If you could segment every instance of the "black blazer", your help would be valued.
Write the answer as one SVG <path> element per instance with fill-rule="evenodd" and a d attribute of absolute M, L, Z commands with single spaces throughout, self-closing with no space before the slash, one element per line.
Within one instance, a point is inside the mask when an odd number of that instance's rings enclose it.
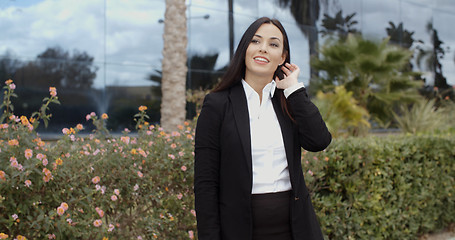
<path fill-rule="evenodd" d="M 195 206 L 197 217 L 198 236 L 200 240 L 252 240 L 252 232 L 251 192 L 252 188 L 252 164 L 251 143 L 248 108 L 246 98 L 242 84 L 240 82 L 229 89 L 222 91 L 208 94 L 205 98 L 201 112 L 197 122 L 195 141 L 195 171 L 194 180 Z M 288 100 L 295 123 L 282 110 L 278 95 L 284 90 L 276 89 L 272 102 L 281 128 L 287 158 L 293 197 L 291 201 L 291 227 L 294 240 L 322 240 L 323 238 L 310 198 L 309 193 L 304 180 L 301 163 L 301 147 L 309 151 L 320 151 L 326 148 L 331 142 L 331 136 L 317 108 L 310 100 L 304 87 L 289 95 Z"/>

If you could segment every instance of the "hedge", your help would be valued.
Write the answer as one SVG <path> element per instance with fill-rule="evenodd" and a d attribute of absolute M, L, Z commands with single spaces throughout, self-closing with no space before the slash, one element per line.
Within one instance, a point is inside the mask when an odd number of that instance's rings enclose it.
<path fill-rule="evenodd" d="M 106 113 L 99 117 L 94 113 L 88 114 L 84 123 L 96 125 L 94 133 L 81 135 L 85 127 L 81 124 L 63 130 L 62 138 L 54 142 L 44 142 L 35 131 L 38 119 L 16 116 L 11 112 L 3 112 L 9 116 L 0 125 L 0 239 L 197 239 L 193 192 L 193 167 L 194 121 L 185 122 L 176 132 L 167 133 L 157 126 L 147 124 L 146 106 L 141 106 L 135 117 L 137 132 L 133 134 L 127 129 L 119 137 L 111 137 L 105 127 L 109 117 Z M 327 239 L 416 239 L 419 235 L 439 229 L 455 221 L 455 139 L 452 134 L 445 135 L 397 136 L 335 139 L 326 151 L 317 153 L 303 152 L 302 164 L 318 217 Z M 51 97 L 44 102 L 47 107 L 56 97 L 56 92 L 51 92 Z M 39 116 L 43 119 L 50 116 L 41 111 Z"/>
<path fill-rule="evenodd" d="M 359 138 L 336 139 L 326 151 L 317 154 L 308 153 L 303 156 L 303 168 L 307 170 L 305 177 L 313 195 L 312 199 L 324 232 L 328 239 L 417 239 L 419 235 L 437 230 L 447 226 L 455 221 L 455 139 L 453 134 L 445 135 L 396 136 Z"/>

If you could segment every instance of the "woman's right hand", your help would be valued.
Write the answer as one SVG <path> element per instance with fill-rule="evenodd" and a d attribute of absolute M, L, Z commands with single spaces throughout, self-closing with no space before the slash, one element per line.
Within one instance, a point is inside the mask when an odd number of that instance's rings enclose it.
<path fill-rule="evenodd" d="M 281 67 L 281 71 L 282 70 L 284 74 L 284 78 L 280 80 L 277 76 L 275 79 L 276 85 L 277 88 L 281 89 L 285 89 L 290 87 L 298 83 L 298 77 L 300 72 L 300 68 L 295 64 L 286 63 L 285 65 Z"/>

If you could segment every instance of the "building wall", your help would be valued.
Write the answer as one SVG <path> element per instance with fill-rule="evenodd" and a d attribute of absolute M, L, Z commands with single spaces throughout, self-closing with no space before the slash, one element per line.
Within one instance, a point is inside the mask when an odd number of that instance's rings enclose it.
<path fill-rule="evenodd" d="M 132 1 L 84 0 L 80 1 L 60 0 L 24 0 L 20 1 L 2 0 L 0 6 L 0 77 L 1 83 L 10 78 L 16 82 L 19 99 L 14 101 L 18 115 L 27 115 L 36 110 L 47 95 L 49 86 L 57 86 L 62 106 L 51 106 L 54 116 L 48 129 L 39 129 L 44 132 L 60 132 L 60 128 L 73 126 L 78 123 L 85 123 L 85 115 L 93 111 L 99 114 L 106 112 L 110 115 L 109 126 L 114 132 L 134 127 L 133 116 L 139 105 L 148 105 L 153 122 L 159 121 L 159 84 L 163 42 L 162 37 L 165 6 L 165 0 L 138 0 Z M 322 20 L 325 14 L 333 17 L 340 9 L 344 16 L 355 13 L 354 19 L 359 22 L 355 26 L 365 37 L 381 39 L 387 36 L 386 29 L 391 21 L 396 25 L 402 23 L 406 30 L 414 32 L 413 37 L 421 42 L 413 44 L 412 48 L 431 49 L 431 36 L 426 30 L 429 22 L 437 30 L 447 54 L 441 60 L 444 74 L 449 84 L 455 84 L 455 61 L 454 56 L 455 34 L 450 25 L 455 21 L 455 2 L 451 0 L 320 0 L 319 15 L 315 26 L 299 24 L 291 13 L 291 6 L 284 0 L 233 0 L 233 32 L 234 48 L 250 23 L 260 16 L 269 16 L 281 20 L 290 38 L 292 60 L 303 69 L 299 80 L 310 85 L 310 63 L 309 37 L 316 37 L 321 45 L 325 39 L 319 32 L 322 28 Z M 189 73 L 187 82 L 189 88 L 210 87 L 219 79 L 230 58 L 229 37 L 229 9 L 228 0 L 187 0 Z M 429 70 L 414 63 L 415 70 L 428 72 L 427 84 L 432 85 L 432 76 Z"/>

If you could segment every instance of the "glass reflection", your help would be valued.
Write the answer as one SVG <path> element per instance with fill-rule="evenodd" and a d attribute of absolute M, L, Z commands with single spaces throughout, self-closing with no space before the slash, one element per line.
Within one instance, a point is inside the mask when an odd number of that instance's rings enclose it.
<path fill-rule="evenodd" d="M 228 11 L 228 0 L 189 0 L 187 6 L 193 8 L 193 7 L 202 8 L 209 10 L 227 13 Z"/>
<path fill-rule="evenodd" d="M 188 65 L 187 88 L 192 89 L 211 89 L 217 82 L 219 77 L 229 61 L 229 36 L 228 13 L 200 7 L 190 6 L 191 18 L 189 18 L 189 23 L 188 30 L 189 34 L 188 49 Z M 201 16 L 209 15 L 208 19 Z"/>
<path fill-rule="evenodd" d="M 56 86 L 62 106 L 50 106 L 53 116 L 48 129 L 38 129 L 42 132 L 60 132 L 62 128 L 85 122 L 85 115 L 92 112 L 109 114 L 108 128 L 118 131 L 135 126 L 132 117 L 140 105 L 147 105 L 153 122 L 159 122 L 162 47 L 163 21 L 165 2 L 161 0 L 141 1 L 73 1 L 27 0 L 15 1 L 7 0 L 0 3 L 0 77 L 1 83 L 10 78 L 15 81 L 19 97 L 14 101 L 16 115 L 29 115 L 38 109 L 44 97 L 49 95 L 48 86 Z M 211 88 L 222 74 L 230 60 L 230 37 L 233 36 L 233 45 L 235 49 L 241 36 L 252 21 L 261 16 L 275 17 L 281 20 L 288 33 L 292 52 L 292 60 L 302 68 L 301 81 L 308 85 L 312 73 L 309 67 L 310 55 L 315 55 L 316 46 L 324 43 L 324 32 L 345 32 L 360 31 L 368 37 L 382 38 L 390 34 L 392 42 L 397 42 L 408 49 L 420 49 L 430 53 L 434 47 L 431 30 L 436 30 L 445 54 L 440 60 L 443 74 L 449 84 L 455 84 L 455 68 L 453 53 L 448 47 L 455 45 L 455 38 L 450 23 L 455 21 L 455 4 L 449 0 L 386 0 L 380 1 L 358 0 L 300 1 L 280 0 L 233 0 L 234 21 L 232 34 L 229 28 L 228 0 L 188 0 L 187 4 L 188 36 L 188 66 L 187 85 L 189 89 Z M 343 18 L 352 15 L 350 21 L 336 22 L 334 28 L 324 24 L 324 20 L 335 20 L 338 12 Z M 420 69 L 414 59 L 414 70 L 432 72 L 422 61 Z M 194 112 L 189 104 L 188 117 Z M 320 4 L 308 6 L 308 1 Z M 304 9 L 313 9 L 306 14 Z M 430 22 L 432 27 L 428 32 Z"/>
<path fill-rule="evenodd" d="M 301 70 L 299 77 L 299 82 L 303 82 L 307 86 L 309 86 L 311 73 L 310 66 L 310 48 L 313 47 L 316 51 L 316 42 L 313 42 L 314 45 L 311 45 L 309 41 L 310 38 L 317 36 L 317 33 L 313 27 L 294 24 L 284 22 L 283 25 L 288 35 L 291 53 L 291 61 L 299 66 Z M 317 38 L 312 40 L 317 42 Z"/>
<path fill-rule="evenodd" d="M 263 0 L 258 7 L 259 17 L 265 16 L 279 19 L 283 23 L 290 23 L 295 24 L 296 22 L 295 16 L 291 10 L 291 7 L 295 8 L 299 8 L 303 9 L 308 1 L 301 1 L 279 0 Z M 308 17 L 304 12 L 301 16 Z M 298 20 L 301 17 L 297 17 Z M 315 2 L 317 1 L 312 1 Z"/>
<path fill-rule="evenodd" d="M 427 29 L 428 24 L 430 23 L 433 16 L 431 8 L 428 7 L 428 5 L 422 5 L 411 2 L 405 1 L 401 1 L 402 9 L 401 17 L 404 25 L 408 29 L 415 32 L 414 37 L 420 40 L 427 44 L 431 42 L 431 38 L 428 34 Z"/>
<path fill-rule="evenodd" d="M 233 4 L 233 10 L 235 14 L 239 15 L 248 16 L 259 17 L 259 5 L 260 7 L 259 1 L 262 5 L 262 1 L 256 0 L 232 0 Z M 230 0 L 226 0 L 227 3 Z"/>
<path fill-rule="evenodd" d="M 442 59 L 439 60 L 442 65 L 443 75 L 447 78 L 447 83 L 451 85 L 455 85 L 455 56 L 453 48 L 455 45 L 455 34 L 451 25 L 446 23 L 451 23 L 455 22 L 455 5 L 452 4 L 452 6 L 444 5 L 438 6 L 438 9 L 435 9 L 433 13 L 433 19 L 434 27 L 437 29 L 439 38 L 443 43 L 443 49 L 445 50 L 445 54 Z M 446 8 L 444 10 L 440 9 L 442 7 Z"/>
<path fill-rule="evenodd" d="M 401 1 L 391 0 L 384 0 L 380 1 L 363 1 L 362 22 L 367 23 L 362 25 L 362 35 L 369 37 L 373 37 L 377 39 L 381 39 L 387 36 L 386 28 L 391 27 L 390 22 L 397 27 L 401 22 L 400 17 L 401 5 Z"/>
<path fill-rule="evenodd" d="M 85 115 L 91 112 L 114 114 L 109 120 L 113 129 L 130 126 L 126 121 L 116 117 L 117 112 L 125 113 L 124 108 L 115 109 L 112 104 L 128 105 L 137 110 L 138 104 L 154 100 L 150 88 L 155 84 L 147 79 L 150 72 L 150 66 L 158 67 L 161 65 L 162 33 L 163 26 L 157 20 L 164 15 L 165 6 L 163 1 L 130 2 L 118 2 L 94 1 L 76 3 L 72 1 L 63 1 L 55 2 L 45 0 L 41 1 L 4 1 L 0 7 L 0 27 L 8 23 L 6 35 L 0 37 L 0 63 L 6 68 L 0 72 L 1 79 L 12 79 L 16 82 L 19 98 L 14 102 L 16 115 L 29 115 L 40 108 L 42 98 L 48 96 L 50 86 L 56 87 L 61 105 L 51 107 L 52 118 L 48 129 L 37 129 L 41 132 L 59 132 L 62 128 L 85 122 Z M 159 109 L 151 101 L 149 109 L 158 113 Z M 148 93 L 131 90 L 135 88 L 147 89 Z M 127 115 L 131 121 L 134 114 Z M 126 100 L 120 96 L 129 96 Z"/>
<path fill-rule="evenodd" d="M 15 106 L 15 114 L 29 116 L 34 112 L 40 109 L 43 98 L 48 97 L 50 86 L 57 88 L 59 99 L 62 105 L 55 105 L 51 106 L 52 119 L 48 129 L 37 129 L 43 131 L 58 131 L 63 127 L 76 123 L 76 124 L 84 119 L 82 111 L 96 111 L 94 97 L 98 91 L 92 88 L 92 86 L 97 75 L 99 67 L 94 61 L 94 57 L 90 55 L 86 52 L 75 50 L 71 52 L 60 47 L 49 47 L 37 55 L 35 59 L 27 61 L 22 61 L 15 59 L 9 61 L 10 66 L 9 69 L 10 73 L 3 74 L 4 76 L 13 79 L 17 85 L 16 93 L 20 96 L 12 102 Z M 4 57 L 1 61 L 6 60 Z"/>
<path fill-rule="evenodd" d="M 331 1 L 325 1 L 327 2 L 322 1 L 320 7 L 321 10 L 319 18 L 317 20 L 317 25 L 319 30 L 323 29 L 323 20 L 328 18 L 325 15 L 332 18 L 336 18 L 336 15 L 339 14 L 344 17 L 351 15 L 354 15 L 353 19 L 357 20 L 359 23 L 354 27 L 360 31 L 362 28 L 362 10 L 363 0 L 342 0 L 344 1 L 336 0 Z"/>

